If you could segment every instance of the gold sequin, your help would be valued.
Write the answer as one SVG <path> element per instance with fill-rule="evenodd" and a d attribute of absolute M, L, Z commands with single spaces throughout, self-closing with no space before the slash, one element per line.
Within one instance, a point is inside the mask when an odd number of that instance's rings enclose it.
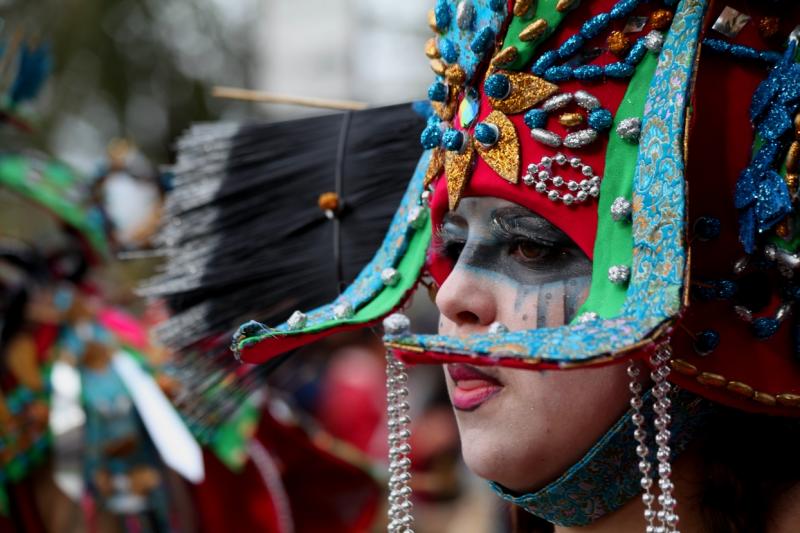
<path fill-rule="evenodd" d="M 543 19 L 537 19 L 524 28 L 519 34 L 519 39 L 523 41 L 533 41 L 538 39 L 544 35 L 548 27 L 547 21 Z"/>
<path fill-rule="evenodd" d="M 748 398 L 752 398 L 754 394 L 754 389 L 750 386 L 744 383 L 736 381 L 732 381 L 727 384 L 726 388 L 731 391 L 735 393 Z"/>
<path fill-rule="evenodd" d="M 650 14 L 650 23 L 653 29 L 660 30 L 666 30 L 670 25 L 673 17 L 673 13 L 669 10 L 665 9 L 659 9 Z"/>
<path fill-rule="evenodd" d="M 339 207 L 339 195 L 334 192 L 326 192 L 319 195 L 318 200 L 318 206 L 321 210 L 326 211 L 336 211 Z"/>
<path fill-rule="evenodd" d="M 697 381 L 702 384 L 717 387 L 725 386 L 727 382 L 726 378 L 722 375 L 706 372 L 702 372 L 696 377 Z"/>
<path fill-rule="evenodd" d="M 516 0 L 513 7 L 513 12 L 515 16 L 520 17 L 524 17 L 530 10 L 533 5 L 533 0 Z"/>
<path fill-rule="evenodd" d="M 625 55 L 631 44 L 629 37 L 620 31 L 612 31 L 607 38 L 607 44 L 609 51 L 616 55 L 621 57 Z"/>
<path fill-rule="evenodd" d="M 686 375 L 693 376 L 697 375 L 698 371 L 697 367 L 690 363 L 684 360 L 680 359 L 671 359 L 671 365 L 674 370 L 682 374 Z"/>
<path fill-rule="evenodd" d="M 800 395 L 796 394 L 786 393 L 776 395 L 776 399 L 778 403 L 785 406 L 794 407 L 800 407 Z"/>
<path fill-rule="evenodd" d="M 518 55 L 518 51 L 516 47 L 512 46 L 508 46 L 499 52 L 492 58 L 491 62 L 493 66 L 503 66 L 511 63 L 517 59 Z"/>
<path fill-rule="evenodd" d="M 440 58 L 434 58 L 436 59 L 431 59 L 430 64 L 432 71 L 438 75 L 444 75 L 446 68 L 446 64 Z"/>
<path fill-rule="evenodd" d="M 511 83 L 511 92 L 505 99 L 499 99 L 489 98 L 493 108 L 507 114 L 513 114 L 522 112 L 534 106 L 558 92 L 558 86 L 527 72 L 503 72 L 509 79 Z"/>
<path fill-rule="evenodd" d="M 583 123 L 584 117 L 581 113 L 571 112 L 573 113 L 564 113 L 559 116 L 558 120 L 560 124 L 566 127 L 574 127 L 579 125 Z"/>
<path fill-rule="evenodd" d="M 767 16 L 760 19 L 758 23 L 758 28 L 760 33 L 764 38 L 768 39 L 775 36 L 778 32 L 780 27 L 780 21 L 779 17 L 773 16 Z"/>
<path fill-rule="evenodd" d="M 581 0 L 558 0 L 556 7 L 557 11 L 564 12 L 572 9 L 578 6 Z"/>
<path fill-rule="evenodd" d="M 513 124 L 506 115 L 499 111 L 494 110 L 482 121 L 496 126 L 499 131 L 499 137 L 497 143 L 487 149 L 475 140 L 475 146 L 482 159 L 502 178 L 511 183 L 517 183 L 519 175 L 520 157 L 519 142 L 516 130 Z"/>
<path fill-rule="evenodd" d="M 432 31 L 436 32 L 434 33 L 439 33 L 439 29 L 436 22 L 436 18 L 435 13 L 433 9 L 432 9 L 428 11 L 427 20 L 428 18 L 428 24 Z"/>
<path fill-rule="evenodd" d="M 425 53 L 427 57 L 431 59 L 435 59 L 440 57 L 440 53 L 438 49 L 436 38 L 430 38 L 425 45 Z"/>
<path fill-rule="evenodd" d="M 449 84 L 457 86 L 462 86 L 466 79 L 466 74 L 462 67 L 459 64 L 455 63 L 448 66 L 445 71 L 445 77 Z"/>
<path fill-rule="evenodd" d="M 467 139 L 465 145 L 463 153 L 452 151 L 447 151 L 445 157 L 445 170 L 447 182 L 449 206 L 450 211 L 456 209 L 467 184 L 472 171 L 472 166 L 474 159 L 474 151 L 471 140 Z"/>
<path fill-rule="evenodd" d="M 432 153 L 426 172 L 424 179 L 424 186 L 426 187 L 429 185 L 439 176 L 444 165 L 444 150 L 441 148 L 435 148 Z"/>
<path fill-rule="evenodd" d="M 757 391 L 754 394 L 753 399 L 763 404 L 770 406 L 774 406 L 776 403 L 776 397 L 770 394 Z"/>

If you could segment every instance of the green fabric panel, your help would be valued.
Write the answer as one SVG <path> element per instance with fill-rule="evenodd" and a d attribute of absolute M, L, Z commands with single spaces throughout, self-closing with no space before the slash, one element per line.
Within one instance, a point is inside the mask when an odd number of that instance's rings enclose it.
<path fill-rule="evenodd" d="M 212 438 L 211 448 L 217 457 L 233 472 L 241 472 L 248 459 L 247 444 L 255 432 L 260 418 L 259 411 L 252 399 L 248 398 L 234 416 L 219 427 Z"/>
<path fill-rule="evenodd" d="M 503 68 L 511 70 L 521 70 L 531 63 L 540 44 L 550 36 L 560 24 L 566 15 L 556 10 L 557 0 L 539 0 L 534 10 L 534 14 L 531 18 L 514 17 L 510 23 L 501 49 L 511 46 L 516 47 L 518 52 L 517 59 Z M 548 23 L 547 29 L 541 37 L 532 41 L 522 41 L 519 37 L 520 32 L 526 28 L 532 21 L 542 18 Z"/>
<path fill-rule="evenodd" d="M 601 184 L 601 191 L 598 203 L 598 226 L 594 254 L 592 280 L 588 298 L 576 316 L 586 312 L 595 312 L 604 318 L 610 318 L 618 314 L 627 294 L 627 286 L 613 284 L 608 279 L 608 269 L 614 265 L 632 265 L 633 244 L 632 239 L 632 226 L 630 222 L 615 221 L 610 214 L 610 208 L 614 200 L 621 195 L 630 201 L 632 194 L 632 185 L 638 158 L 639 146 L 623 140 L 615 132 L 616 126 L 621 120 L 632 117 L 642 117 L 650 85 L 658 63 L 658 57 L 648 52 L 637 68 L 616 114 L 606 151 L 605 176 Z"/>

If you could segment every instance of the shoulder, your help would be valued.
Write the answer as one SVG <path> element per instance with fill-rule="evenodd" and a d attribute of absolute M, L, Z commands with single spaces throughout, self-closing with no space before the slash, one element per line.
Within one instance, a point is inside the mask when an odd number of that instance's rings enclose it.
<path fill-rule="evenodd" d="M 768 531 L 771 533 L 792 533 L 797 531 L 797 524 L 800 523 L 800 483 L 797 483 L 784 493 L 776 503 L 773 510 Z"/>

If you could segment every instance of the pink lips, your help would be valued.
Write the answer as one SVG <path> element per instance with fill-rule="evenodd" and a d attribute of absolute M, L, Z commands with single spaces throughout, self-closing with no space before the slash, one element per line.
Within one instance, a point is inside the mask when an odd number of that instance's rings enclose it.
<path fill-rule="evenodd" d="M 498 380 L 472 366 L 461 364 L 448 364 L 447 370 L 455 385 L 451 395 L 452 404 L 457 410 L 468 411 L 474 410 L 502 390 L 503 386 Z"/>

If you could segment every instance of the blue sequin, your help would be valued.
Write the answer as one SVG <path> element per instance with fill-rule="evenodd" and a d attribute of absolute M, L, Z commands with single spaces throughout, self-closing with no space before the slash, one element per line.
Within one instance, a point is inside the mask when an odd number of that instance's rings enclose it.
<path fill-rule="evenodd" d="M 428 96 L 430 100 L 437 102 L 443 102 L 447 100 L 448 90 L 445 84 L 440 81 L 436 81 L 428 88 Z"/>
<path fill-rule="evenodd" d="M 705 330 L 697 334 L 694 345 L 696 352 L 700 355 L 704 356 L 710 354 L 713 350 L 717 348 L 720 342 L 720 336 L 717 331 L 710 329 L 709 330 Z"/>
<path fill-rule="evenodd" d="M 737 283 L 731 280 L 718 280 L 715 284 L 716 294 L 717 298 L 725 300 L 732 299 L 736 295 L 738 288 Z"/>
<path fill-rule="evenodd" d="M 759 59 L 759 52 L 752 48 L 747 46 L 737 45 L 734 44 L 730 46 L 729 51 L 734 57 L 748 59 Z"/>
<path fill-rule="evenodd" d="M 459 51 L 458 46 L 448 39 L 439 39 L 439 49 L 442 59 L 446 62 L 450 64 L 456 63 L 458 59 L 459 55 Z"/>
<path fill-rule="evenodd" d="M 590 127 L 602 132 L 608 130 L 611 126 L 613 122 L 613 117 L 610 111 L 604 108 L 598 108 L 590 111 L 588 118 L 588 123 Z"/>
<path fill-rule="evenodd" d="M 557 66 L 551 67 L 546 70 L 544 74 L 545 79 L 549 81 L 554 82 L 566 81 L 572 78 L 573 70 L 568 66 L 563 65 L 561 66 Z"/>
<path fill-rule="evenodd" d="M 706 241 L 715 239 L 720 235 L 721 229 L 721 223 L 718 218 L 704 216 L 697 219 L 694 225 L 694 234 L 696 238 Z"/>
<path fill-rule="evenodd" d="M 557 51 L 560 58 L 564 59 L 569 57 L 574 54 L 582 47 L 586 40 L 579 34 L 575 34 L 570 37 L 559 47 Z"/>
<path fill-rule="evenodd" d="M 524 121 L 527 126 L 532 129 L 539 128 L 545 128 L 548 116 L 546 112 L 541 109 L 535 108 L 526 112 L 524 116 Z"/>
<path fill-rule="evenodd" d="M 592 39 L 598 35 L 607 27 L 611 20 L 611 17 L 609 13 L 601 13 L 591 18 L 583 24 L 580 30 L 580 34 L 586 39 Z"/>
<path fill-rule="evenodd" d="M 609 14 L 611 18 L 617 20 L 621 19 L 625 17 L 629 14 L 636 8 L 640 1 L 641 0 L 622 0 L 610 9 Z"/>
<path fill-rule="evenodd" d="M 630 77 L 634 74 L 635 70 L 635 66 L 622 62 L 616 62 L 606 65 L 604 68 L 605 75 L 609 77 L 616 78 L 626 78 Z"/>
<path fill-rule="evenodd" d="M 473 52 L 480 55 L 485 53 L 494 46 L 495 37 L 496 37 L 494 30 L 490 27 L 486 26 L 476 33 L 470 44 L 470 47 Z"/>
<path fill-rule="evenodd" d="M 496 99 L 502 99 L 508 96 L 510 92 L 511 86 L 509 78 L 505 74 L 496 73 L 487 78 L 484 84 L 484 91 L 489 96 Z"/>
<path fill-rule="evenodd" d="M 498 12 L 504 9 L 506 2 L 505 0 L 490 0 L 489 5 L 492 10 L 496 12 Z"/>
<path fill-rule="evenodd" d="M 485 123 L 479 123 L 474 130 L 474 136 L 477 141 L 482 144 L 488 146 L 494 145 L 497 142 L 499 135 L 497 128 Z"/>
<path fill-rule="evenodd" d="M 761 317 L 754 319 L 751 325 L 752 331 L 754 336 L 760 339 L 765 339 L 770 337 L 776 333 L 780 324 L 776 319 L 769 317 Z"/>
<path fill-rule="evenodd" d="M 756 219 L 759 226 L 759 232 L 765 231 L 779 222 L 789 214 L 792 210 L 791 199 L 786 183 L 780 175 L 773 170 L 768 170 L 762 178 L 764 180 L 759 184 L 755 206 Z"/>
<path fill-rule="evenodd" d="M 421 145 L 426 149 L 432 149 L 437 147 L 440 145 L 442 138 L 442 131 L 438 125 L 428 125 L 423 131 L 420 138 Z"/>
<path fill-rule="evenodd" d="M 463 145 L 464 141 L 464 136 L 462 132 L 458 130 L 454 129 L 449 129 L 442 135 L 442 143 L 444 147 L 448 150 L 453 151 L 460 151 Z"/>
<path fill-rule="evenodd" d="M 636 65 L 642 60 L 644 56 L 647 52 L 647 48 L 643 39 L 638 39 L 633 45 L 627 56 L 624 61 L 630 65 Z"/>
<path fill-rule="evenodd" d="M 438 0 L 435 9 L 435 19 L 437 28 L 441 31 L 445 31 L 448 27 L 450 23 L 451 19 L 451 12 L 447 0 Z"/>
<path fill-rule="evenodd" d="M 554 50 L 550 50 L 542 54 L 534 64 L 532 68 L 532 72 L 538 76 L 544 75 L 545 71 L 554 65 L 558 58 L 558 52 Z"/>
<path fill-rule="evenodd" d="M 576 79 L 581 80 L 592 80 L 600 78 L 603 74 L 604 70 L 602 66 L 596 65 L 584 65 L 577 67 L 573 70 L 573 74 Z"/>

